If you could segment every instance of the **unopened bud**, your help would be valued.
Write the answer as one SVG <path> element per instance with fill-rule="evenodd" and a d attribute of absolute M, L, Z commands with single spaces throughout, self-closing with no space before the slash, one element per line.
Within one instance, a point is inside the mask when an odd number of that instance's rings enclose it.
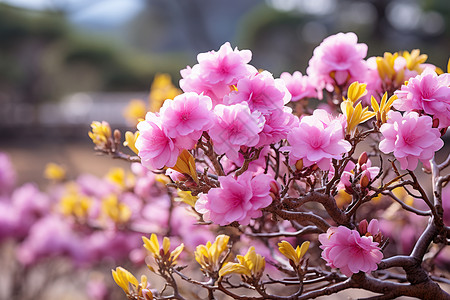
<path fill-rule="evenodd" d="M 143 290 L 142 288 L 142 293 L 144 297 L 145 300 L 151 300 L 155 299 L 153 297 L 153 293 L 148 289 L 144 288 Z"/>
<path fill-rule="evenodd" d="M 116 143 L 120 143 L 121 137 L 121 132 L 117 129 L 115 129 L 114 132 L 114 139 Z"/>
<path fill-rule="evenodd" d="M 358 162 L 359 166 L 361 166 L 366 163 L 367 163 L 368 159 L 368 156 L 366 152 L 364 151 L 359 157 Z"/>
<path fill-rule="evenodd" d="M 270 192 L 275 193 L 273 194 L 278 194 L 280 190 L 280 187 L 278 183 L 274 180 L 270 182 Z"/>
<path fill-rule="evenodd" d="M 373 235 L 373 241 L 379 243 L 380 245 L 383 239 L 383 234 L 382 236 L 381 232 L 376 233 L 378 234 Z"/>
<path fill-rule="evenodd" d="M 298 171 L 299 171 L 303 169 L 303 160 L 301 159 L 299 160 L 295 163 L 295 166 Z"/>
<path fill-rule="evenodd" d="M 432 128 L 438 128 L 439 126 L 439 119 L 433 119 L 432 126 Z"/>
<path fill-rule="evenodd" d="M 368 223 L 366 219 L 362 220 L 359 224 L 359 231 L 361 235 L 365 235 L 367 232 L 368 227 Z"/>
<path fill-rule="evenodd" d="M 360 184 L 362 188 L 366 188 L 369 184 L 370 182 L 369 176 L 366 174 L 369 172 L 364 171 L 362 177 L 361 175 Z"/>

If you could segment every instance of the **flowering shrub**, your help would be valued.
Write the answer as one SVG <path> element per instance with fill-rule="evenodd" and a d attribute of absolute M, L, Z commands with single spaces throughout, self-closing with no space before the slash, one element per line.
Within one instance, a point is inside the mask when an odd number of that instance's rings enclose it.
<path fill-rule="evenodd" d="M 195 257 L 205 278 L 201 280 L 186 276 L 182 262 L 175 262 L 183 245 L 170 252 L 167 238 L 160 249 L 156 235 L 149 240 L 144 236 L 144 244 L 154 258 L 149 270 L 163 278 L 171 290 L 150 289 L 149 280 L 143 285 L 130 275 L 118 267 L 112 274 L 129 299 L 187 299 L 180 290 L 182 282 L 206 289 L 211 300 L 221 293 L 235 299 L 307 299 L 338 292 L 350 288 L 359 288 L 380 294 L 380 300 L 404 295 L 430 299 L 442 299 L 450 297 L 436 282 L 449 282 L 439 276 L 449 275 L 439 267 L 439 255 L 449 242 L 450 228 L 444 225 L 444 211 L 450 200 L 443 196 L 443 188 L 450 180 L 443 172 L 450 164 L 450 156 L 439 165 L 433 157 L 444 145 L 443 137 L 449 124 L 450 74 L 437 74 L 440 69 L 425 63 L 427 57 L 416 50 L 402 52 L 366 59 L 367 45 L 358 42 L 355 33 L 340 33 L 325 39 L 315 50 L 305 76 L 298 72 L 284 73 L 277 80 L 267 71 L 258 71 L 250 65 L 251 51 L 234 49 L 227 42 L 219 50 L 198 54 L 198 64 L 181 71 L 180 86 L 184 93 L 164 103 L 159 113 L 150 113 L 137 125 L 136 156 L 128 156 L 116 149 L 97 143 L 97 150 L 132 161 L 139 161 L 153 172 L 165 171 L 171 178 L 168 188 L 190 193 L 189 209 L 197 215 L 197 226 L 219 225 L 222 235 L 195 248 Z M 401 232 L 392 230 L 395 223 L 391 214 L 397 214 L 420 226 L 406 245 Z M 309 109 L 315 97 L 325 102 L 320 109 Z M 276 289 L 277 285 L 295 286 L 295 290 Z M 418 161 L 426 172 L 418 175 Z M 429 191 L 424 183 L 428 180 L 433 184 Z M 94 142 L 103 139 L 92 132 Z M 241 276 L 238 283 L 233 279 L 234 274 Z M 236 251 L 240 253 L 233 260 L 231 254 Z M 133 150 L 133 143 L 127 140 L 127 145 Z M 273 250 L 278 241 L 279 253 Z"/>
<path fill-rule="evenodd" d="M 236 49 L 226 42 L 219 50 L 199 54 L 195 65 L 181 71 L 180 90 L 170 86 L 165 102 L 144 115 L 142 102 L 132 102 L 126 114 L 138 130 L 124 135 L 118 130 L 112 130 L 107 122 L 92 122 L 90 136 L 98 152 L 131 162 L 132 174 L 116 170 L 103 179 L 82 176 L 73 184 L 60 183 L 46 196 L 30 186 L 13 192 L 14 175 L 6 162 L 0 172 L 0 204 L 7 208 L 0 231 L 20 233 L 19 258 L 25 265 L 52 255 L 67 255 L 79 266 L 94 266 L 105 256 L 134 269 L 127 261 L 147 266 L 150 272 L 139 280 L 122 266 L 112 270 L 112 277 L 129 299 L 215 299 L 224 296 L 235 299 L 310 299 L 356 287 L 378 294 L 375 298 L 388 299 L 403 295 L 426 299 L 450 299 L 440 285 L 449 284 L 448 275 L 450 230 L 448 220 L 450 155 L 442 162 L 436 162 L 435 153 L 442 150 L 449 119 L 450 75 L 425 62 L 428 57 L 417 50 L 400 52 L 366 59 L 367 45 L 359 43 L 355 33 L 339 33 L 324 40 L 315 50 L 306 73 L 284 73 L 278 78 L 251 65 L 251 51 Z M 34 226 L 11 217 L 7 210 L 17 210 L 28 219 L 37 218 Z M 54 167 L 47 172 L 55 179 L 65 174 Z M 121 151 L 121 143 L 133 152 Z M 36 198 L 46 199 L 33 204 Z M 321 108 L 312 109 L 317 102 Z"/>

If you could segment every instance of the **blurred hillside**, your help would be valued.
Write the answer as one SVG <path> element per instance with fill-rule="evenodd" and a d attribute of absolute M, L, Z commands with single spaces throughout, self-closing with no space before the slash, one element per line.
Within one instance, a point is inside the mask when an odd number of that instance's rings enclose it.
<path fill-rule="evenodd" d="M 113 22 L 114 15 L 91 16 L 91 20 L 76 18 L 84 11 L 108 1 L 54 0 L 51 6 L 42 6 L 40 10 L 26 9 L 0 3 L 0 41 L 3 46 L 0 50 L 0 127 L 4 135 L 18 126 L 37 128 L 42 125 L 54 124 L 62 118 L 44 121 L 55 113 L 55 109 L 41 112 L 43 103 L 57 103 L 75 93 L 146 92 L 156 72 L 169 73 L 177 83 L 179 76 L 179 70 L 194 63 L 197 53 L 219 48 L 225 41 L 231 41 L 234 46 L 251 49 L 253 53 L 252 63 L 260 68 L 269 70 L 277 76 L 284 71 L 305 70 L 313 50 L 325 37 L 340 31 L 355 31 L 361 41 L 369 45 L 369 56 L 382 55 L 383 51 L 409 50 L 416 48 L 429 55 L 429 62 L 445 67 L 450 51 L 450 1 L 444 0 L 424 1 L 352 0 L 267 0 L 221 1 L 191 0 L 187 1 L 139 0 L 140 8 L 128 21 Z M 126 103 L 131 95 L 122 93 L 122 97 L 111 97 L 111 101 Z M 92 113 L 86 110 L 86 118 L 78 119 L 84 122 Z M 92 109 L 96 110 L 96 99 L 92 98 Z"/>

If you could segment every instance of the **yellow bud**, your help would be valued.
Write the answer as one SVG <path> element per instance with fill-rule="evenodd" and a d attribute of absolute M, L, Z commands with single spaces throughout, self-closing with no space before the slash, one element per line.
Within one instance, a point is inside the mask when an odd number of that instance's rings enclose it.
<path fill-rule="evenodd" d="M 59 181 L 63 181 L 61 180 L 65 179 L 66 173 L 65 169 L 61 166 L 57 164 L 53 163 L 48 163 L 46 166 L 44 173 L 45 178 L 52 180 Z"/>
<path fill-rule="evenodd" d="M 134 133 L 130 132 L 132 131 L 127 131 L 125 134 L 125 141 L 123 144 L 123 145 L 128 147 L 136 154 L 140 153 L 139 152 L 139 151 L 135 146 L 136 141 L 139 136 L 139 131 L 137 131 Z"/>

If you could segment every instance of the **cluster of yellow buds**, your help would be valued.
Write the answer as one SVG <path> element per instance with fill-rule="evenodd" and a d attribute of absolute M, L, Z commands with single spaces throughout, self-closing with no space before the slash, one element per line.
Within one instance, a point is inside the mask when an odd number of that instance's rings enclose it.
<path fill-rule="evenodd" d="M 163 238 L 162 249 L 158 241 L 157 235 L 153 233 L 149 239 L 146 237 L 142 237 L 144 243 L 144 247 L 150 252 L 158 265 L 160 269 L 165 268 L 169 268 L 177 264 L 176 260 L 184 249 L 184 245 L 183 243 L 170 252 L 170 239 L 166 237 Z M 154 269 L 150 266 L 148 266 L 150 270 L 154 272 Z"/>
<path fill-rule="evenodd" d="M 126 172 L 123 168 L 117 167 L 118 168 L 113 168 L 106 174 L 105 178 L 110 182 L 116 185 L 122 189 L 124 190 L 129 189 L 133 187 L 135 183 L 135 177 L 132 173 L 128 172 Z"/>
<path fill-rule="evenodd" d="M 91 124 L 92 131 L 88 133 L 89 136 L 92 140 L 95 145 L 100 149 L 107 148 L 111 145 L 111 139 L 112 135 L 110 125 L 105 121 L 99 122 L 94 120 Z"/>
<path fill-rule="evenodd" d="M 123 115 L 128 124 L 132 126 L 136 126 L 140 121 L 144 119 L 146 114 L 148 110 L 145 101 L 144 101 L 140 99 L 132 99 L 125 108 L 123 112 Z"/>
<path fill-rule="evenodd" d="M 197 175 L 196 167 L 195 164 L 195 160 L 193 156 L 187 150 L 183 149 L 179 155 L 176 164 L 171 168 L 174 170 L 190 177 L 197 183 L 199 182 Z"/>
<path fill-rule="evenodd" d="M 181 94 L 181 90 L 176 87 L 173 83 L 170 74 L 156 74 L 151 86 L 148 101 L 150 105 L 149 108 L 145 101 L 140 99 L 132 99 L 127 106 L 123 112 L 124 117 L 130 125 L 135 126 L 142 120 L 144 119 L 147 111 L 158 112 L 165 100 L 173 100 L 176 96 Z"/>
<path fill-rule="evenodd" d="M 213 278 L 216 276 L 217 272 L 221 269 L 222 265 L 228 254 L 228 244 L 230 237 L 226 235 L 218 235 L 215 240 L 212 244 L 209 240 L 206 245 L 200 245 L 196 247 L 195 253 L 195 258 L 202 268 L 201 270 L 206 274 Z"/>
<path fill-rule="evenodd" d="M 372 95 L 371 100 L 371 102 L 373 111 L 376 113 L 377 125 L 379 127 L 383 124 L 387 122 L 387 114 L 389 111 L 393 103 L 397 98 L 396 94 L 392 96 L 388 99 L 387 98 L 387 93 L 385 93 L 382 98 L 380 103 L 380 105 Z"/>
<path fill-rule="evenodd" d="M 233 273 L 242 275 L 245 281 L 258 281 L 262 277 L 265 266 L 265 258 L 255 252 L 255 247 L 251 246 L 245 256 L 239 255 L 236 256 L 238 263 L 228 262 L 221 268 L 219 272 L 219 276 L 222 277 Z"/>
<path fill-rule="evenodd" d="M 174 99 L 176 96 L 181 94 L 181 90 L 177 88 L 173 83 L 169 74 L 156 74 L 156 75 L 152 83 L 150 92 L 149 97 L 150 107 L 150 111 L 154 112 L 158 111 L 166 99 Z"/>
<path fill-rule="evenodd" d="M 129 148 L 136 154 L 140 153 L 139 152 L 135 145 L 136 143 L 136 141 L 139 136 L 139 131 L 137 131 L 134 133 L 130 131 L 127 131 L 125 134 L 125 140 L 123 144 L 125 146 Z"/>
<path fill-rule="evenodd" d="M 44 173 L 44 177 L 50 180 L 55 181 L 62 181 L 65 179 L 66 175 L 66 170 L 61 166 L 55 163 L 48 163 L 45 168 Z"/>
<path fill-rule="evenodd" d="M 146 275 L 141 275 L 141 282 L 139 283 L 135 276 L 125 269 L 121 267 L 117 267 L 116 270 L 112 270 L 112 274 L 113 278 L 117 285 L 123 289 L 129 299 L 135 299 L 152 300 L 154 299 L 153 294 L 150 290 Z"/>
<path fill-rule="evenodd" d="M 65 187 L 65 193 L 61 198 L 59 203 L 60 209 L 63 214 L 67 216 L 72 216 L 81 221 L 87 218 L 89 213 L 90 208 L 93 202 L 92 199 L 87 196 L 82 195 L 79 191 L 77 185 L 70 181 Z"/>
<path fill-rule="evenodd" d="M 278 243 L 279 249 L 279 251 L 287 258 L 288 258 L 291 265 L 297 272 L 301 269 L 304 260 L 304 256 L 309 248 L 310 242 L 308 241 L 303 242 L 301 246 L 298 246 L 294 249 L 292 245 L 288 242 L 286 241 L 282 241 Z"/>
<path fill-rule="evenodd" d="M 380 78 L 383 82 L 386 89 L 390 87 L 390 90 L 396 90 L 404 83 L 405 79 L 405 70 L 416 71 L 419 75 L 423 70 L 421 64 L 425 63 L 428 57 L 428 56 L 424 54 L 420 54 L 420 50 L 415 49 L 410 52 L 406 51 L 393 53 L 385 52 L 383 57 L 376 57 L 377 70 Z M 398 58 L 402 58 L 406 62 L 404 67 L 395 69 L 395 62 Z"/>
<path fill-rule="evenodd" d="M 343 113 L 347 119 L 347 133 L 351 134 L 355 132 L 357 126 L 361 123 L 365 122 L 375 116 L 375 113 L 368 111 L 368 107 L 362 108 L 361 102 L 355 106 L 356 102 L 367 93 L 366 84 L 361 84 L 358 82 L 353 82 L 348 89 L 347 95 L 347 99 L 344 98 L 341 104 L 341 109 Z"/>
<path fill-rule="evenodd" d="M 180 201 L 185 203 L 191 206 L 191 207 L 195 207 L 195 203 L 196 203 L 199 197 L 197 196 L 193 196 L 191 191 L 183 191 L 179 189 L 177 191 L 178 197 L 174 199 L 177 201 Z"/>
<path fill-rule="evenodd" d="M 102 200 L 101 211 L 103 217 L 111 220 L 117 224 L 122 224 L 126 223 L 130 220 L 132 213 L 131 209 L 124 203 L 119 201 L 116 195 L 110 195 Z"/>

